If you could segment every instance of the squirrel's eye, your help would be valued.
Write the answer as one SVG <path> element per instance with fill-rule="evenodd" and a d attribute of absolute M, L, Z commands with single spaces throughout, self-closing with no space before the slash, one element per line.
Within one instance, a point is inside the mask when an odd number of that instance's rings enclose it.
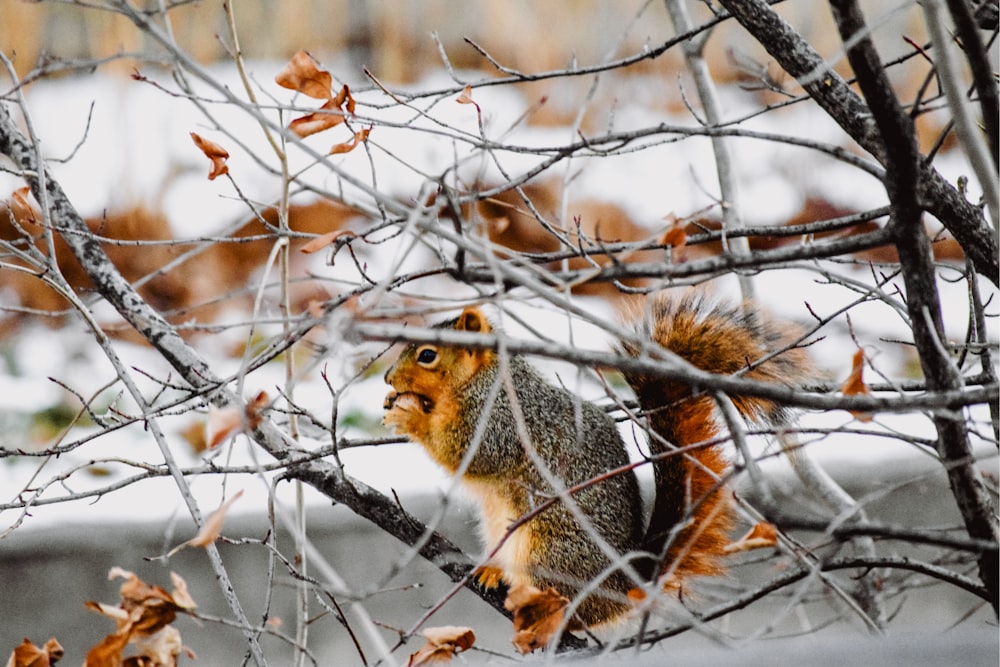
<path fill-rule="evenodd" d="M 434 364 L 438 358 L 438 354 L 436 350 L 430 347 L 426 347 L 419 351 L 417 357 L 417 362 L 422 365 L 428 366 Z"/>

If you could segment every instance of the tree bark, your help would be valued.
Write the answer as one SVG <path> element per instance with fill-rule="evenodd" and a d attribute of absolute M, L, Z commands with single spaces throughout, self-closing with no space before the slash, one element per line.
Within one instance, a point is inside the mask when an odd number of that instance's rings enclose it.
<path fill-rule="evenodd" d="M 914 339 L 929 391 L 956 389 L 962 386 L 962 377 L 943 344 L 945 339 L 930 243 L 923 229 L 921 203 L 918 199 L 919 183 L 929 175 L 922 168 L 912 120 L 898 102 L 873 44 L 867 36 L 868 28 L 855 0 L 831 0 L 830 4 L 848 54 L 849 60 L 885 145 L 886 186 L 892 212 L 890 223 L 901 260 Z M 961 411 L 938 411 L 932 417 L 938 433 L 936 447 L 970 537 L 994 541 L 1000 537 L 991 501 L 982 483 Z M 982 552 L 979 558 L 980 577 L 991 595 L 994 611 L 998 611 L 1000 562 L 995 552 Z"/>

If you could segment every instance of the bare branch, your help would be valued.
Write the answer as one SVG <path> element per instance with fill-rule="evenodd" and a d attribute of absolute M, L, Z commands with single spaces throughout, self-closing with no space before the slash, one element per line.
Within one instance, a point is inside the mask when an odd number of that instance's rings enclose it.
<path fill-rule="evenodd" d="M 830 69 L 823 60 L 789 25 L 761 0 L 719 0 L 730 12 L 809 93 L 826 112 L 858 143 L 884 165 L 888 159 L 886 144 L 881 137 L 870 110 L 835 71 Z M 976 266 L 978 271 L 996 284 L 999 274 L 997 233 L 987 225 L 980 212 L 930 166 L 920 164 L 919 191 L 923 205 L 942 222 L 961 244 Z"/>

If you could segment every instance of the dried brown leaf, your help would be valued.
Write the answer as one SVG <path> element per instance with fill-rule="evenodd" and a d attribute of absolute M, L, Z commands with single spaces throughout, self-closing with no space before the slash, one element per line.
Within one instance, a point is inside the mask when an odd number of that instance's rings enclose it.
<path fill-rule="evenodd" d="M 335 97 L 330 97 L 317 111 L 295 119 L 289 124 L 289 128 L 300 137 L 305 137 L 331 128 L 345 122 L 347 117 L 354 114 L 355 108 L 355 101 L 346 83 Z"/>
<path fill-rule="evenodd" d="M 471 104 L 476 108 L 477 114 L 481 117 L 481 113 L 482 113 L 480 105 L 472 98 L 472 89 L 471 85 L 466 85 L 460 95 L 456 98 L 456 102 L 462 104 Z"/>
<path fill-rule="evenodd" d="M 37 223 L 38 219 L 35 209 L 31 204 L 28 199 L 30 192 L 30 188 L 26 186 L 14 191 L 11 195 L 10 201 L 11 203 L 10 208 L 15 220 L 23 222 Z"/>
<path fill-rule="evenodd" d="M 149 635 L 135 637 L 132 642 L 139 657 L 145 660 L 137 663 L 144 666 L 148 665 L 170 667 L 177 665 L 177 658 L 183 649 L 183 644 L 179 630 L 172 626 L 166 626 Z"/>
<path fill-rule="evenodd" d="M 858 349 L 853 356 L 851 372 L 840 389 L 845 396 L 868 395 L 872 393 L 864 381 L 863 377 L 864 363 L 865 359 L 863 350 Z M 851 414 L 861 422 L 870 422 L 873 418 L 871 414 L 866 412 L 851 410 Z"/>
<path fill-rule="evenodd" d="M 504 603 L 505 608 L 513 613 L 513 624 L 515 632 L 512 642 L 523 655 L 538 649 L 547 646 L 563 623 L 565 613 L 569 600 L 552 587 L 544 591 L 526 584 L 512 586 Z"/>
<path fill-rule="evenodd" d="M 349 114 L 353 115 L 355 111 L 356 105 L 355 101 L 351 93 L 348 85 L 344 84 L 334 100 L 336 106 L 344 110 Z M 344 106 L 346 102 L 346 107 Z"/>
<path fill-rule="evenodd" d="M 171 626 L 178 612 L 191 612 L 196 606 L 188 591 L 186 583 L 178 575 L 171 573 L 174 589 L 171 594 L 159 586 L 147 584 L 130 571 L 114 566 L 109 572 L 109 579 L 120 578 L 126 579 L 120 587 L 120 602 L 118 608 L 92 601 L 85 603 L 85 607 L 114 619 L 117 626 L 116 632 L 108 635 L 88 652 L 84 667 L 118 667 L 122 665 L 165 666 L 177 664 L 177 657 L 183 649 L 178 631 Z M 138 649 L 138 655 L 123 659 L 122 652 L 130 642 Z"/>
<path fill-rule="evenodd" d="M 260 424 L 263 419 L 263 409 L 269 404 L 270 400 L 269 395 L 264 391 L 259 391 L 257 395 L 247 403 L 245 409 L 246 425 L 249 430 L 255 430 Z"/>
<path fill-rule="evenodd" d="M 235 432 L 244 426 L 244 413 L 235 406 L 223 408 L 217 408 L 211 405 L 208 417 L 205 423 L 205 443 L 209 449 L 214 448 L 224 441 Z"/>
<path fill-rule="evenodd" d="M 426 629 L 421 633 L 428 640 L 418 651 L 409 657 L 407 667 L 418 667 L 424 665 L 440 664 L 451 661 L 455 654 L 470 649 L 475 641 L 475 634 L 471 628 L 458 626 L 442 626 Z"/>
<path fill-rule="evenodd" d="M 338 154 L 350 152 L 361 143 L 367 140 L 371 129 L 370 127 L 355 133 L 351 141 L 335 145 L 330 149 L 329 154 Z"/>
<path fill-rule="evenodd" d="M 724 551 L 727 553 L 733 553 L 752 550 L 754 549 L 775 547 L 778 543 L 778 532 L 776 526 L 767 522 L 759 522 L 752 527 L 745 535 L 725 547 Z"/>
<path fill-rule="evenodd" d="M 665 231 L 660 240 L 660 244 L 672 246 L 675 250 L 686 246 L 687 236 L 683 226 L 678 225 L 671 227 Z"/>
<path fill-rule="evenodd" d="M 275 78 L 275 82 L 282 87 L 296 91 L 316 99 L 331 99 L 332 78 L 329 72 L 321 69 L 318 62 L 306 50 L 299 50 Z"/>
<path fill-rule="evenodd" d="M 195 537 L 187 542 L 187 546 L 202 547 L 206 547 L 216 541 L 220 535 L 223 523 L 227 512 L 230 506 L 243 495 L 243 490 L 238 491 L 209 516 Z M 187 592 L 185 584 L 183 592 Z"/>
<path fill-rule="evenodd" d="M 129 640 L 129 634 L 115 633 L 108 635 L 98 644 L 90 649 L 85 658 L 84 667 L 119 667 L 122 663 L 122 654 Z"/>
<path fill-rule="evenodd" d="M 194 610 L 197 606 L 190 594 L 186 581 L 179 575 L 174 572 L 170 573 L 172 583 L 174 587 L 172 594 L 173 602 L 182 610 L 189 611 Z M 233 498 L 240 496 L 243 491 L 239 491 Z"/>
<path fill-rule="evenodd" d="M 334 100 L 328 100 L 319 110 L 292 120 L 288 128 L 301 138 L 335 127 L 345 121 L 345 116 Z"/>
<path fill-rule="evenodd" d="M 343 236 L 357 237 L 352 230 L 336 230 L 324 234 L 312 239 L 306 243 L 300 248 L 300 252 L 307 254 L 314 253 L 329 246 L 337 239 Z"/>
<path fill-rule="evenodd" d="M 668 245 L 672 247 L 671 258 L 675 263 L 683 263 L 687 257 L 686 247 L 687 243 L 687 236 L 683 221 L 672 215 L 668 217 L 670 224 L 661 236 L 658 242 L 662 245 Z"/>
<path fill-rule="evenodd" d="M 134 575 L 130 579 L 123 583 L 120 590 L 120 607 L 129 613 L 130 633 L 138 635 L 151 634 L 174 621 L 179 607 L 175 604 L 171 595 L 162 587 L 155 585 L 149 585 Z"/>
<path fill-rule="evenodd" d="M 229 157 L 229 153 L 221 146 L 209 140 L 203 138 L 196 133 L 190 131 L 190 135 L 196 145 L 211 161 L 211 167 L 208 176 L 209 180 L 213 180 L 217 177 L 228 173 L 228 167 L 225 162 Z"/>
<path fill-rule="evenodd" d="M 463 89 L 462 93 L 456 98 L 456 102 L 462 104 L 473 104 L 478 106 L 472 97 L 472 86 L 467 84 Z"/>
<path fill-rule="evenodd" d="M 84 607 L 120 622 L 126 622 L 129 618 L 129 613 L 120 607 L 94 601 L 84 601 Z"/>
<path fill-rule="evenodd" d="M 199 418 L 192 422 L 180 432 L 181 438 L 187 442 L 191 447 L 194 453 L 200 453 L 208 449 L 207 438 L 207 419 Z"/>
<path fill-rule="evenodd" d="M 7 663 L 7 667 L 49 667 L 61 659 L 64 653 L 63 648 L 55 638 L 50 638 L 43 647 L 35 646 L 29 639 L 25 638 L 22 643 L 14 649 Z"/>
<path fill-rule="evenodd" d="M 64 653 L 64 649 L 58 641 L 53 637 L 48 640 L 44 646 L 44 649 L 48 654 L 50 658 L 50 663 L 54 663 L 63 657 Z"/>
<path fill-rule="evenodd" d="M 475 641 L 475 636 L 474 632 L 471 628 L 463 626 L 439 626 L 425 629 L 422 633 L 425 638 L 434 643 L 440 645 L 448 644 L 452 645 L 459 651 L 465 651 L 472 647 Z"/>

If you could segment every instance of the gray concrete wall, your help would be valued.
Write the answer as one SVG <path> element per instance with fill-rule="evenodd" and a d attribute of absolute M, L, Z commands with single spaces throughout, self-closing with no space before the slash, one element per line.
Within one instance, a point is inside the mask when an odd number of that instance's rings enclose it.
<path fill-rule="evenodd" d="M 54 634 L 68 651 L 64 664 L 80 664 L 87 649 L 112 630 L 111 621 L 83 608 L 85 599 L 116 603 L 119 581 L 107 581 L 107 571 L 114 565 L 133 570 L 146 581 L 169 588 L 169 569 L 184 576 L 203 614 L 229 616 L 203 550 L 183 550 L 166 565 L 143 560 L 166 550 L 163 525 L 68 525 L 53 531 L 17 531 L 0 544 L 0 651 L 5 655 L 26 636 L 40 644 Z M 640 656 L 619 656 L 627 664 L 657 664 L 752 665 L 784 664 L 997 665 L 998 657 L 997 625 L 992 611 L 969 594 L 944 586 L 917 587 L 889 602 L 893 616 L 887 641 L 869 640 L 857 620 L 844 620 L 828 592 L 814 585 L 798 610 L 775 623 L 773 637 L 728 648 L 704 633 L 690 632 L 668 640 Z M 406 549 L 341 507 L 322 507 L 310 512 L 311 538 L 347 581 L 362 582 L 387 572 Z M 406 628 L 451 587 L 448 580 L 418 558 L 364 603 L 372 617 L 392 627 Z M 957 514 L 940 475 L 897 490 L 887 500 L 873 503 L 871 513 L 880 520 L 928 526 L 956 524 Z M 429 625 L 456 624 L 473 626 L 478 636 L 477 645 L 511 656 L 508 623 L 470 593 L 460 592 Z M 252 619 L 260 620 L 266 593 L 267 552 L 261 546 L 221 544 L 221 550 L 243 605 Z M 186 643 L 198 654 L 200 665 L 238 665 L 243 657 L 242 639 L 236 630 L 181 618 L 175 623 Z M 312 623 L 310 643 L 320 665 L 361 664 L 345 630 L 329 616 Z M 729 579 L 708 586 L 693 607 L 710 606 L 741 586 L 773 575 L 775 561 L 756 551 L 734 567 Z M 755 604 L 714 626 L 737 638 L 756 632 L 778 617 L 788 600 L 782 595 Z M 869 493 L 902 478 L 913 478 L 914 470 L 880 465 L 877 478 L 842 475 L 854 493 Z M 284 631 L 293 632 L 293 584 L 279 565 L 270 614 L 285 620 Z M 469 513 L 453 512 L 443 530 L 469 548 L 475 544 Z M 226 524 L 225 535 L 263 538 L 267 528 L 262 520 L 235 517 Z M 291 653 L 280 641 L 267 637 L 262 642 L 272 665 L 289 664 Z M 419 514 L 429 516 L 430 501 L 403 500 Z M 507 660 L 479 652 L 468 657 L 474 662 Z M 787 477 L 778 484 L 792 494 L 801 493 Z M 400 663 L 419 645 L 412 643 L 399 652 Z M 803 632 L 802 617 L 813 623 L 814 632 Z M 281 537 L 282 551 L 292 553 L 286 537 Z M 927 551 L 908 549 L 914 556 L 927 558 Z M 383 635 L 390 644 L 395 636 L 387 629 Z"/>

